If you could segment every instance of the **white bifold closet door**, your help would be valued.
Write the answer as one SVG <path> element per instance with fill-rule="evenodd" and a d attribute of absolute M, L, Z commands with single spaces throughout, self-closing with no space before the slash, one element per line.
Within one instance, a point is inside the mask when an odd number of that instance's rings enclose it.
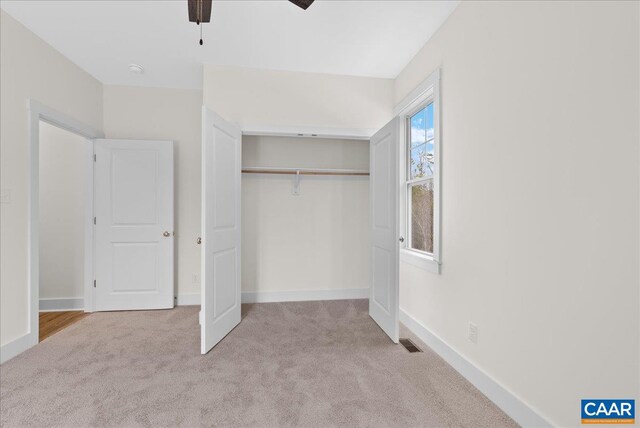
<path fill-rule="evenodd" d="M 155 309 L 173 308 L 174 304 L 174 239 L 173 235 L 174 217 L 174 194 L 173 141 L 149 141 L 98 139 L 95 143 L 95 257 L 95 307 L 96 311 Z"/>
<path fill-rule="evenodd" d="M 400 129 L 399 118 L 395 118 L 375 134 L 370 141 L 370 197 L 371 213 L 370 217 L 371 233 L 371 262 L 369 314 L 394 343 L 398 343 L 399 339 L 399 241 L 399 180 L 398 173 Z"/>
<path fill-rule="evenodd" d="M 201 353 L 205 354 L 227 335 L 241 320 L 241 180 L 241 132 L 238 127 L 226 121 L 209 109 L 203 106 L 202 169 L 202 192 L 201 307 L 200 321 L 201 327 Z"/>

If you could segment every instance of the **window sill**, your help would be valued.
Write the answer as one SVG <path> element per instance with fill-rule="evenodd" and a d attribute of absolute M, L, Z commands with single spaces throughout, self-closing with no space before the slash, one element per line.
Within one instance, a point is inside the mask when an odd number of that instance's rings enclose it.
<path fill-rule="evenodd" d="M 417 252 L 405 249 L 400 249 L 400 261 L 407 263 L 427 271 L 438 274 L 440 273 L 440 263 L 433 259 L 433 257 L 427 255 L 421 254 Z"/>

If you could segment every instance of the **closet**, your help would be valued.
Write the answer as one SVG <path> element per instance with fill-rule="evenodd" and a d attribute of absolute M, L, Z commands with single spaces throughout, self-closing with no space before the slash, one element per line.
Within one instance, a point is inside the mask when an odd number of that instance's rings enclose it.
<path fill-rule="evenodd" d="M 370 268 L 369 227 L 369 140 L 359 140 L 297 136 L 242 135 L 242 293 L 244 302 L 357 298 L 368 298 Z"/>

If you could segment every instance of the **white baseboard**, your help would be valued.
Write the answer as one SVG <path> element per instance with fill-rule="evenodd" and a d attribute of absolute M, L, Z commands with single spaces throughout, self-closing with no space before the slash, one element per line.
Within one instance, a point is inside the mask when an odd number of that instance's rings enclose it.
<path fill-rule="evenodd" d="M 335 290 L 288 291 L 284 292 L 242 292 L 242 303 L 280 302 L 297 301 L 330 300 L 361 299 L 369 297 L 369 289 L 337 289 Z M 40 299 L 39 307 L 41 311 L 51 311 L 82 310 L 84 307 L 84 298 L 51 298 L 49 299 Z M 176 303 L 178 306 L 195 305 L 200 305 L 200 293 L 191 293 L 189 294 L 178 294 Z"/>
<path fill-rule="evenodd" d="M 363 299 L 369 297 L 369 288 L 365 289 L 346 289 L 324 290 L 294 291 L 272 292 L 242 292 L 242 303 L 257 303 L 280 302 L 307 301 L 337 300 L 354 299 Z"/>
<path fill-rule="evenodd" d="M 524 427 L 549 427 L 553 426 L 516 395 L 501 385 L 429 330 L 401 309 L 400 314 L 400 321 L 412 332 L 486 396 L 495 404 L 520 425 Z"/>
<path fill-rule="evenodd" d="M 39 301 L 39 310 L 42 312 L 53 312 L 57 311 L 80 310 L 84 310 L 84 298 L 41 298 Z"/>
<path fill-rule="evenodd" d="M 38 338 L 34 335 L 28 333 L 0 347 L 0 364 L 4 363 L 14 357 L 30 348 L 38 343 Z"/>
<path fill-rule="evenodd" d="M 199 293 L 193 293 L 191 294 L 178 294 L 177 297 L 176 304 L 177 306 L 181 306 L 200 305 L 201 301 Z"/>
<path fill-rule="evenodd" d="M 306 301 L 333 300 L 358 299 L 364 299 L 369 297 L 369 289 L 338 289 L 334 290 L 289 291 L 279 292 L 242 292 L 241 299 L 242 303 L 256 303 L 279 302 Z M 177 297 L 177 306 L 192 305 L 200 305 L 200 294 L 179 294 Z"/>

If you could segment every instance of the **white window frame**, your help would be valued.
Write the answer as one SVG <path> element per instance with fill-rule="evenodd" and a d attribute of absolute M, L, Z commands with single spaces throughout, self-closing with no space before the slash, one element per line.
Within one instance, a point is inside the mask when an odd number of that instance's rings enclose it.
<path fill-rule="evenodd" d="M 442 168 L 441 153 L 442 148 L 440 114 L 441 105 L 440 100 L 440 70 L 437 69 L 394 108 L 394 115 L 399 116 L 405 126 L 400 126 L 400 152 L 399 161 L 400 187 L 399 191 L 400 211 L 400 229 L 405 239 L 400 248 L 400 260 L 433 273 L 440 273 L 441 260 L 441 172 Z M 408 139 L 408 128 L 406 124 L 411 116 L 432 102 L 434 106 L 434 160 L 433 183 L 434 200 L 433 215 L 433 255 L 418 250 L 410 249 L 410 243 L 409 228 L 411 211 L 409 206 L 410 202 L 408 195 L 409 185 L 423 179 L 409 180 Z"/>

